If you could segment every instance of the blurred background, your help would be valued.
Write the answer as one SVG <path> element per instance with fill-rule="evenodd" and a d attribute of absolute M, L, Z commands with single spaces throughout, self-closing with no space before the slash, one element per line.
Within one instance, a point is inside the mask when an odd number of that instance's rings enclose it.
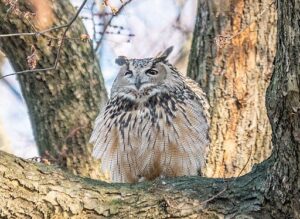
<path fill-rule="evenodd" d="M 122 55 L 129 57 L 141 58 L 154 56 L 161 51 L 172 45 L 174 49 L 171 55 L 170 60 L 182 73 L 186 72 L 190 47 L 195 20 L 197 0 L 126 0 L 123 4 L 118 0 L 110 0 L 112 8 L 103 6 L 102 1 L 97 1 L 89 0 L 84 9 L 80 15 L 85 24 L 101 67 L 107 89 L 109 91 L 118 69 L 114 61 L 117 56 Z M 30 158 L 39 156 L 35 143 L 27 111 L 26 104 L 22 97 L 18 82 L 15 76 L 9 76 L 0 81 L 0 150 L 8 151 L 18 156 L 25 158 Z M 3 54 L 0 53 L 0 74 L 5 75 L 14 72 L 10 64 Z M 83 1 L 73 0 L 72 3 L 78 7 Z M 114 17 L 111 13 L 114 8 L 119 9 Z"/>

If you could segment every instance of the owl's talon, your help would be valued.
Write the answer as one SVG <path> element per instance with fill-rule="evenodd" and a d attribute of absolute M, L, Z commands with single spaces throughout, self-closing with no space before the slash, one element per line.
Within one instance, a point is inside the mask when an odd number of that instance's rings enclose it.
<path fill-rule="evenodd" d="M 144 177 L 139 177 L 138 181 L 139 183 L 142 182 L 146 181 L 146 178 Z"/>

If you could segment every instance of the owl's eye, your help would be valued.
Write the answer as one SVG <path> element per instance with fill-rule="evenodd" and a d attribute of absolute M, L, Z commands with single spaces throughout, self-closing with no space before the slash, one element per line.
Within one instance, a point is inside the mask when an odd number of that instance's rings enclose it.
<path fill-rule="evenodd" d="M 126 71 L 124 75 L 126 76 L 130 75 L 129 76 L 133 75 L 133 72 L 131 70 L 127 70 L 129 71 Z"/>
<path fill-rule="evenodd" d="M 158 73 L 158 71 L 154 69 L 148 69 L 146 72 L 146 74 L 151 75 L 157 75 Z"/>

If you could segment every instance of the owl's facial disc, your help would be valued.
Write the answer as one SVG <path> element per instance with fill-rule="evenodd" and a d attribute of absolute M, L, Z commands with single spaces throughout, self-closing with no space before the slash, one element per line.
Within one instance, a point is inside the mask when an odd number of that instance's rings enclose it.
<path fill-rule="evenodd" d="M 166 72 L 160 70 L 158 65 L 153 66 L 151 63 L 148 65 L 142 66 L 133 65 L 125 66 L 121 68 L 118 76 L 117 77 L 112 89 L 112 95 L 116 94 L 121 95 L 135 101 L 145 101 L 149 98 L 157 93 L 162 91 L 161 86 L 164 82 Z"/>
<path fill-rule="evenodd" d="M 170 78 L 169 73 L 168 67 L 165 63 L 165 57 L 138 59 L 128 59 L 125 57 L 120 57 L 116 60 L 117 64 L 121 66 L 118 74 L 116 78 L 112 87 L 111 95 L 123 95 L 133 100 L 140 101 L 144 101 L 156 94 L 160 92 L 164 92 L 165 88 L 165 84 L 166 78 Z"/>
<path fill-rule="evenodd" d="M 147 60 L 148 62 L 144 61 L 141 65 L 140 60 L 132 59 L 134 60 L 128 60 L 128 64 L 121 67 L 117 80 L 118 85 L 121 90 L 123 88 L 127 90 L 132 90 L 133 94 L 140 95 L 147 95 L 150 90 L 161 85 L 166 77 L 166 71 L 158 64 L 152 61 L 151 59 Z"/>
<path fill-rule="evenodd" d="M 147 73 L 142 72 L 138 71 L 135 69 L 131 70 L 126 70 L 123 77 L 123 80 L 122 79 L 119 81 L 123 82 L 122 81 L 124 82 L 124 88 L 131 90 L 135 93 L 142 93 L 144 89 L 148 88 L 155 85 L 155 80 L 154 75 L 158 74 L 158 72 L 157 71 L 153 69 L 146 71 Z M 146 75 L 148 74 L 152 74 L 152 76 Z"/>

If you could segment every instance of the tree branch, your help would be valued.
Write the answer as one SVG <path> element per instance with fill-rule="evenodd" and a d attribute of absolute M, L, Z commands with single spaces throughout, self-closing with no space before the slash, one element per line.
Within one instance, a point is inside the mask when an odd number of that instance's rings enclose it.
<path fill-rule="evenodd" d="M 107 23 L 103 28 L 102 34 L 103 33 L 100 39 L 97 43 L 95 50 L 96 53 L 100 47 L 105 35 L 107 29 L 110 25 L 113 19 L 120 14 L 122 10 L 127 6 L 125 5 L 127 5 L 133 0 L 128 0 L 128 1 L 121 5 L 121 6 L 115 14 L 111 16 L 111 17 L 108 21 Z"/>
<path fill-rule="evenodd" d="M 87 216 L 92 217 L 101 216 L 117 218 L 124 218 L 128 217 L 139 218 L 155 217 L 159 218 L 197 216 L 201 217 L 215 216 L 222 216 L 254 215 L 258 214 L 262 216 L 269 214 L 262 207 L 264 189 L 266 176 L 265 172 L 269 165 L 268 161 L 258 167 L 250 174 L 240 177 L 236 180 L 228 179 L 225 183 L 230 183 L 230 187 L 224 191 L 224 179 L 211 179 L 199 177 L 185 177 L 159 180 L 131 185 L 127 184 L 110 184 L 103 182 L 75 176 L 65 172 L 53 166 L 33 162 L 15 157 L 0 151 L 0 195 L 0 217 L 25 217 L 25 216 L 50 218 L 56 216 Z"/>

